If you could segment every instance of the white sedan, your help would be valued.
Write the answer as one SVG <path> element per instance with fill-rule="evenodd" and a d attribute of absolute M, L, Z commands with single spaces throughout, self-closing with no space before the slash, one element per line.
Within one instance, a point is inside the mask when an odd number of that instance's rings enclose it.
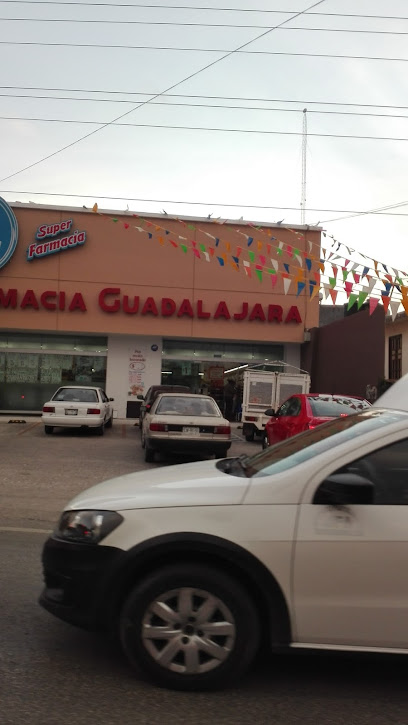
<path fill-rule="evenodd" d="M 231 427 L 229 421 L 223 418 L 221 411 L 212 397 L 203 395 L 183 393 L 163 393 L 158 396 L 149 410 L 145 412 L 142 424 L 142 446 L 145 450 L 145 460 L 149 462 L 153 461 L 156 452 L 193 454 L 215 454 L 215 458 L 226 457 L 231 444 Z"/>
<path fill-rule="evenodd" d="M 111 427 L 113 422 L 113 409 L 112 404 L 113 398 L 108 398 L 103 389 L 99 387 L 65 386 L 59 388 L 50 400 L 44 404 L 42 411 L 42 419 L 45 429 L 45 433 L 49 434 L 53 432 L 54 427 L 87 427 L 94 428 L 98 435 L 103 435 L 105 427 Z"/>
<path fill-rule="evenodd" d="M 67 621 L 90 628 L 100 627 L 120 632 L 121 646 L 130 663 L 143 671 L 160 686 L 189 689 L 206 689 L 231 683 L 248 668 L 260 646 L 269 642 L 272 648 L 337 650 L 408 653 L 408 411 L 375 407 L 323 424 L 251 456 L 204 461 L 136 472 L 106 481 L 80 494 L 68 504 L 57 527 L 43 548 L 45 585 L 40 602 L 49 611 Z M 407 408 L 408 378 L 383 397 L 384 403 Z"/>

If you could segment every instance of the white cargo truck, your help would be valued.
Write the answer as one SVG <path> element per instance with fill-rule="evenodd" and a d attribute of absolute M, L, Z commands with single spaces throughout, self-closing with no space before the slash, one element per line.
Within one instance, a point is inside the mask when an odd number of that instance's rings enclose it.
<path fill-rule="evenodd" d="M 266 423 L 270 418 L 264 414 L 267 409 L 275 410 L 290 396 L 297 393 L 308 393 L 310 389 L 310 376 L 306 373 L 272 372 L 253 368 L 245 370 L 243 374 L 243 392 L 242 413 L 243 435 L 247 441 L 253 441 L 255 436 L 263 436 Z"/>

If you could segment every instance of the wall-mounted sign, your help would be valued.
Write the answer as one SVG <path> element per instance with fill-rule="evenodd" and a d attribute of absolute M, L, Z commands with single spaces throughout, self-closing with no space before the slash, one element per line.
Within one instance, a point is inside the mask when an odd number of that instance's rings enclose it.
<path fill-rule="evenodd" d="M 239 303 L 238 309 L 222 300 L 206 310 L 206 304 L 203 300 L 191 301 L 187 298 L 177 303 L 172 298 L 161 298 L 156 300 L 152 297 L 148 297 L 143 301 L 138 295 L 131 298 L 127 295 L 120 296 L 120 288 L 105 288 L 99 292 L 97 300 L 100 309 L 108 313 L 123 313 L 129 315 L 134 315 L 138 314 L 142 316 L 208 319 L 231 321 L 253 321 L 273 323 L 303 323 L 298 307 L 294 305 L 290 306 L 285 312 L 281 305 L 243 302 Z M 82 293 L 78 291 L 68 295 L 63 291 L 49 290 L 35 293 L 32 289 L 26 290 L 23 295 L 15 288 L 4 290 L 0 288 L 0 308 L 44 309 L 52 311 L 87 311 L 86 301 Z"/>
<path fill-rule="evenodd" d="M 4 199 L 0 198 L 0 269 L 11 259 L 16 247 L 18 238 L 18 227 L 17 220 L 11 208 Z"/>
<path fill-rule="evenodd" d="M 72 218 L 58 223 L 40 225 L 37 230 L 36 237 L 37 241 L 29 245 L 27 249 L 27 260 L 32 261 L 33 259 L 45 257 L 51 254 L 73 248 L 83 244 L 86 239 L 86 232 L 75 230 L 71 234 Z"/>

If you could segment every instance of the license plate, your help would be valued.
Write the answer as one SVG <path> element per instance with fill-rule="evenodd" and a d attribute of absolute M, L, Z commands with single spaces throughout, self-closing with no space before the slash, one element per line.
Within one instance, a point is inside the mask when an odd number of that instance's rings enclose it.
<path fill-rule="evenodd" d="M 184 434 L 186 434 L 195 436 L 199 436 L 200 432 L 198 427 L 183 427 L 182 432 Z"/>
<path fill-rule="evenodd" d="M 77 409 L 66 409 L 65 412 L 66 415 L 77 415 L 78 411 Z"/>

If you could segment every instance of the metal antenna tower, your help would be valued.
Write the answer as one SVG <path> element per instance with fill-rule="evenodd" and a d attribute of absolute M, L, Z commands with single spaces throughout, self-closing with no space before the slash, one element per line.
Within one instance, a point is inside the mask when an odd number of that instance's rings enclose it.
<path fill-rule="evenodd" d="M 301 213 L 301 224 L 304 225 L 305 223 L 306 192 L 306 164 L 307 142 L 307 110 L 305 107 L 303 110 L 303 118 L 302 141 L 302 168 L 301 191 L 301 199 L 300 203 Z"/>

